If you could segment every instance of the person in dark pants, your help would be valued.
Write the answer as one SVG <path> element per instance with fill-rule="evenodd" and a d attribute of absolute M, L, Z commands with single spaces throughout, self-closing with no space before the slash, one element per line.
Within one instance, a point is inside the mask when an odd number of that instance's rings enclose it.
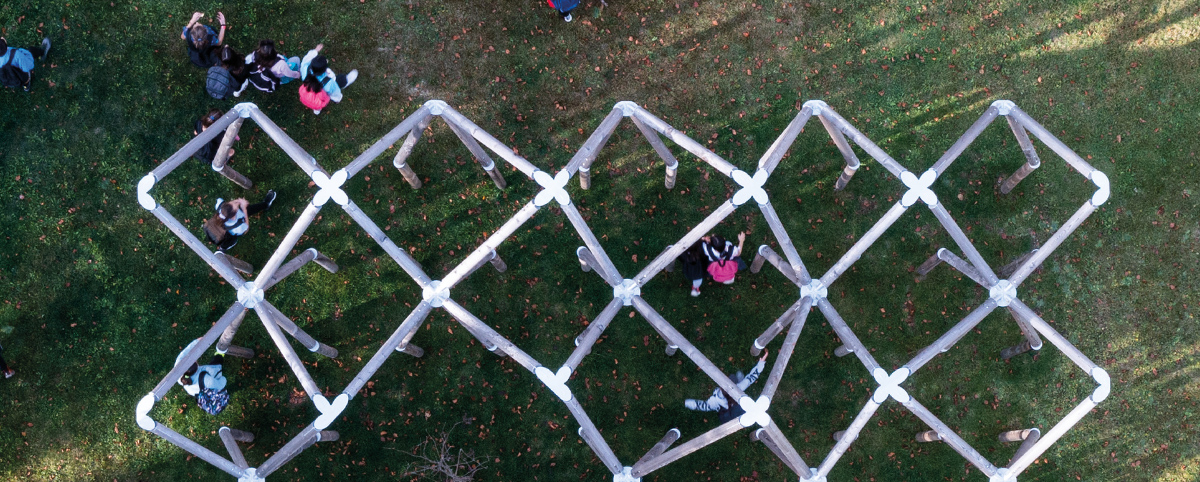
<path fill-rule="evenodd" d="M 241 198 L 226 202 L 219 197 L 215 206 L 216 214 L 204 223 L 204 229 L 209 241 L 217 245 L 220 251 L 226 251 L 236 245 L 238 238 L 247 233 L 249 225 L 248 218 L 269 208 L 277 196 L 274 190 L 270 190 L 262 202 L 251 205 L 245 199 Z"/>
<path fill-rule="evenodd" d="M 193 154 L 194 158 L 203 162 L 208 163 L 212 162 L 224 136 L 216 136 L 213 140 L 203 146 Z M 212 125 L 222 117 L 222 112 L 217 109 L 212 109 L 195 123 L 194 135 L 198 135 Z M 228 158 L 232 158 L 235 150 L 231 147 L 228 154 Z"/>
<path fill-rule="evenodd" d="M 5 70 L 5 86 L 15 87 L 20 84 L 24 91 L 29 92 L 32 78 L 32 71 L 34 67 L 34 60 L 46 57 L 52 44 L 48 38 L 43 38 L 40 46 L 27 49 L 9 47 L 5 38 L 0 36 L 0 68 Z M 9 82 L 14 83 L 9 86 Z"/>
<path fill-rule="evenodd" d="M 706 268 L 708 264 L 703 247 L 703 241 L 698 241 L 682 254 L 679 259 L 683 267 L 683 274 L 691 283 L 691 288 L 690 295 L 697 298 L 700 294 L 700 287 L 707 273 Z"/>
<path fill-rule="evenodd" d="M 355 68 L 345 75 L 338 75 L 329 67 L 327 58 L 319 53 L 323 48 L 323 44 L 318 44 L 315 48 L 309 51 L 301 61 L 301 71 L 302 91 L 317 92 L 322 90 L 329 96 L 326 102 L 331 101 L 337 103 L 341 101 L 343 97 L 342 90 L 355 82 L 358 76 L 358 72 Z M 306 106 L 313 110 L 315 114 L 319 114 L 323 108 L 306 103 Z M 302 102 L 304 102 L 304 92 L 301 92 Z"/>
<path fill-rule="evenodd" d="M 556 10 L 565 22 L 571 22 L 573 18 L 570 12 L 579 6 L 579 0 L 547 0 L 550 6 Z"/>
<path fill-rule="evenodd" d="M 2 355 L 4 347 L 0 346 L 0 372 L 2 372 L 5 378 L 11 378 L 15 374 L 15 370 L 9 367 Z"/>
<path fill-rule="evenodd" d="M 704 400 L 690 399 L 685 399 L 685 408 L 690 410 L 706 412 L 707 411 L 718 412 L 718 419 L 722 424 L 745 413 L 736 400 L 718 386 L 713 391 L 708 399 Z M 764 350 L 758 361 L 749 374 L 744 376 L 740 371 L 731 378 L 743 392 L 758 379 L 765 366 L 765 361 L 768 355 L 768 350 Z"/>

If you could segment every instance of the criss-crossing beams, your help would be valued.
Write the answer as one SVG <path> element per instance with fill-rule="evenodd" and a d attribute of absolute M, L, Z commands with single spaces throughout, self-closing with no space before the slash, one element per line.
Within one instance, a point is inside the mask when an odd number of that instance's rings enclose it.
<path fill-rule="evenodd" d="M 338 433 L 326 430 L 379 368 L 396 351 L 420 357 L 424 351 L 410 341 L 433 308 L 443 308 L 490 351 L 512 358 L 529 371 L 563 402 L 580 425 L 579 434 L 618 481 L 632 481 L 744 428 L 758 427 L 751 433 L 803 480 L 823 480 L 881 404 L 895 398 L 934 429 L 928 437 L 947 442 L 995 481 L 1011 481 L 1109 392 L 1109 377 L 1018 299 L 1016 288 L 1109 194 L 1108 180 L 1009 101 L 999 101 L 929 170 L 918 175 L 903 167 L 823 102 L 810 100 L 763 155 L 754 173 L 746 173 L 632 102 L 619 102 L 566 165 L 554 175 L 540 170 L 444 102 L 428 101 L 344 168 L 330 174 L 251 104 L 241 104 L 157 168 L 138 183 L 138 202 L 159 218 L 236 290 L 236 302 L 137 406 L 137 423 L 245 482 L 261 480 L 316 441 L 336 439 Z M 996 307 L 1009 308 L 1028 337 L 1045 336 L 1097 381 L 1097 390 L 1043 437 L 1021 435 L 1026 443 L 1006 468 L 996 468 L 911 397 L 901 384 L 933 356 L 949 348 Z M 799 288 L 800 298 L 752 344 L 755 356 L 781 331 L 789 331 L 758 399 L 747 395 L 642 298 L 642 288 L 694 242 L 751 199 L 763 213 L 784 256 L 763 245 L 751 269 L 755 271 L 768 261 Z M 332 357 L 338 353 L 307 335 L 266 300 L 265 291 L 310 261 L 336 273 L 337 266 L 312 248 L 284 263 L 300 237 L 330 200 L 345 210 L 421 288 L 422 299 L 348 385 L 331 400 L 321 393 L 284 336 L 287 332 L 311 350 Z M 488 150 L 543 189 L 440 280 L 431 277 L 347 196 L 342 186 L 402 138 L 392 162 L 412 188 L 421 188 L 421 181 L 407 161 L 417 142 L 436 116 L 443 119 L 499 189 L 508 185 Z M 901 368 L 889 374 L 868 352 L 826 297 L 829 288 L 907 209 L 920 202 L 930 208 L 968 258 L 964 261 L 943 248 L 938 256 L 989 290 L 989 299 L 949 332 Z M 570 377 L 624 305 L 637 310 L 666 342 L 668 356 L 680 350 L 746 411 L 745 415 L 671 448 L 682 434 L 674 428 L 631 467 L 621 463 L 570 390 Z M 1028 161 L 1001 188 L 1006 193 L 1041 163 L 1025 132 L 1032 132 L 1098 187 L 1093 197 L 1041 250 L 1028 256 L 1008 279 L 1000 280 L 941 206 L 932 188 L 937 178 L 996 115 L 1006 116 Z M 576 348 L 561 367 L 547 368 L 453 300 L 453 288 L 486 262 L 503 272 L 505 264 L 496 251 L 503 242 L 547 204 L 557 203 L 584 243 L 577 252 L 584 271 L 594 271 L 613 289 L 613 299 L 576 339 Z M 222 131 L 226 133 L 212 168 L 246 188 L 251 182 L 225 166 L 227 151 L 246 117 L 252 118 L 313 181 L 318 191 L 257 277 L 248 281 L 237 272 L 253 274 L 250 264 L 208 249 L 149 194 L 155 184 Z M 665 146 L 665 137 L 727 177 L 739 187 L 731 197 L 636 275 L 626 278 L 615 267 L 571 199 L 566 186 L 576 173 L 584 190 L 591 186 L 590 166 L 622 119 L 629 117 L 666 165 L 665 187 L 673 188 L 679 162 Z M 227 459 L 156 422 L 149 413 L 183 372 L 214 344 L 219 352 L 252 357 L 253 351 L 230 344 L 246 312 L 255 309 L 271 337 L 309 395 L 319 415 L 291 441 L 256 469 L 248 466 L 236 443 L 252 441 L 254 435 L 223 426 L 219 434 L 231 457 Z M 844 189 L 861 164 L 850 145 L 856 144 L 908 188 L 898 202 L 823 275 L 814 279 L 803 264 L 763 186 L 812 116 L 817 116 L 846 163 L 834 189 Z M 819 466 L 809 467 L 767 413 L 809 312 L 815 307 L 823 313 L 844 345 L 835 352 L 840 356 L 854 353 L 879 386 Z"/>

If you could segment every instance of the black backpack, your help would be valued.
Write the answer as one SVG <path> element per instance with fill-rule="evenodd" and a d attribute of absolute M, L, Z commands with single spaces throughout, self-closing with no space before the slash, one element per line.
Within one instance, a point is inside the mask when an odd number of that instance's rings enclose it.
<path fill-rule="evenodd" d="M 217 99 L 224 99 L 234 91 L 234 80 L 229 71 L 220 66 L 214 66 L 209 68 L 207 75 L 206 86 L 207 92 L 213 97 Z"/>
<path fill-rule="evenodd" d="M 280 83 L 279 79 L 271 72 L 269 68 L 265 68 L 260 65 L 248 75 L 248 82 L 259 90 L 269 93 L 274 92 Z"/>
<path fill-rule="evenodd" d="M 16 66 L 12 65 L 17 53 L 15 49 L 9 47 L 9 56 L 8 60 L 0 69 L 0 84 L 6 87 L 10 87 L 14 88 L 22 86 L 28 78 L 26 73 Z"/>

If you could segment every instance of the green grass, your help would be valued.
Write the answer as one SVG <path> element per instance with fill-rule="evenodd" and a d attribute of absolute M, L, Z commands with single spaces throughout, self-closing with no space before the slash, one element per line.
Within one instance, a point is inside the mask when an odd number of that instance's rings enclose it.
<path fill-rule="evenodd" d="M 1113 394 L 1024 473 L 1020 480 L 1190 481 L 1200 477 L 1196 406 L 1198 351 L 1192 293 L 1200 236 L 1194 143 L 1200 110 L 1196 72 L 1200 9 L 1192 2 L 763 2 L 585 2 L 567 25 L 540 1 L 494 3 L 371 0 L 314 5 L 275 1 L 219 4 L 233 26 L 226 40 L 242 50 L 270 37 L 290 56 L 324 41 L 334 69 L 361 71 L 345 100 L 315 117 L 296 102 L 294 84 L 269 97 L 253 90 L 242 100 L 256 103 L 328 169 L 340 168 L 425 101 L 443 99 L 544 170 L 559 170 L 617 100 L 637 102 L 743 169 L 750 169 L 806 99 L 823 99 L 909 169 L 923 171 L 996 99 L 1010 98 L 1113 180 L 1113 196 L 1020 288 L 1020 296 L 1113 377 Z M 0 478 L 7 480 L 229 480 L 224 474 L 136 426 L 132 407 L 163 376 L 180 348 L 210 327 L 233 299 L 231 289 L 135 200 L 136 181 L 189 140 L 194 119 L 211 107 L 230 108 L 204 94 L 202 71 L 188 64 L 177 34 L 196 5 L 183 2 L 23 1 L 0 4 L 0 25 L 11 45 L 29 45 L 48 34 L 55 42 L 49 61 L 37 64 L 34 94 L 0 91 L 0 222 L 0 342 L 18 377 L 0 382 Z M 610 480 L 562 405 L 517 363 L 491 355 L 439 310 L 415 336 L 426 357 L 393 356 L 333 427 L 343 438 L 312 447 L 271 480 L 396 479 L 414 459 L 404 454 L 430 433 L 470 416 L 455 441 L 490 460 L 480 480 Z M 1053 425 L 1094 387 L 1056 348 L 1002 363 L 998 350 L 1020 339 L 1015 326 L 1001 310 L 907 382 L 912 394 L 994 462 L 1004 463 L 1015 448 L 994 442 L 1002 429 Z M 448 129 L 438 124 L 409 161 L 427 184 L 414 192 L 382 158 L 348 184 L 349 194 L 436 278 L 452 267 L 535 193 L 534 184 L 508 168 L 509 189 L 497 191 Z M 337 360 L 303 357 L 324 390 L 341 390 L 420 299 L 420 289 L 339 209 L 330 208 L 297 247 L 316 246 L 343 267 L 336 276 L 309 266 L 268 293 L 268 298 L 315 337 L 341 350 Z M 597 277 L 576 269 L 578 237 L 559 211 L 547 208 L 500 247 L 509 271 L 480 270 L 455 290 L 453 297 L 547 366 L 558 366 L 612 294 Z M 910 271 L 950 239 L 920 207 L 902 217 L 829 291 L 836 307 L 885 367 L 899 366 L 987 297 L 972 282 L 943 267 L 918 284 Z M 622 273 L 634 273 L 728 197 L 732 183 L 672 145 L 682 164 L 675 190 L 663 190 L 661 164 L 633 126 L 622 125 L 593 166 L 593 189 L 570 192 Z M 710 391 L 711 383 L 686 357 L 663 358 L 662 343 L 642 319 L 623 310 L 570 384 L 623 463 L 633 463 L 671 426 L 690 439 L 716 422 L 681 408 L 681 399 Z M 1049 237 L 1091 193 L 1088 185 L 1039 142 L 1044 165 L 1009 196 L 998 196 L 996 182 L 1021 163 L 1020 151 L 1002 123 L 993 125 L 934 186 L 937 193 L 994 267 L 1004 264 Z M 832 192 L 841 159 L 814 119 L 766 187 L 810 270 L 823 274 L 901 194 L 899 182 L 869 160 L 844 192 Z M 154 409 L 156 419 L 216 450 L 221 424 L 251 431 L 259 437 L 246 454 L 256 466 L 316 416 L 310 404 L 290 402 L 298 384 L 260 326 L 250 320 L 237 336 L 260 356 L 230 363 L 233 403 L 220 417 L 206 416 L 176 390 Z M 823 315 L 811 314 L 770 412 L 807 462 L 816 466 L 864 403 L 874 383 L 856 361 L 831 356 L 838 343 Z M 260 267 L 314 192 L 298 169 L 255 127 L 243 130 L 234 166 L 259 184 L 245 193 L 194 160 L 184 164 L 154 191 L 176 217 L 195 228 L 217 198 L 280 191 L 278 206 L 260 218 L 235 254 Z M 661 274 L 642 291 L 653 306 L 727 372 L 751 366 L 747 345 L 796 298 L 795 288 L 770 269 L 692 299 L 679 275 Z M 831 474 L 830 480 L 985 480 L 947 446 L 912 442 L 925 425 L 895 402 L 887 402 Z M 794 477 L 764 448 L 738 433 L 650 475 L 647 480 L 775 480 Z M 773 242 L 758 209 L 745 205 L 722 226 L 722 232 L 751 229 L 749 245 Z"/>

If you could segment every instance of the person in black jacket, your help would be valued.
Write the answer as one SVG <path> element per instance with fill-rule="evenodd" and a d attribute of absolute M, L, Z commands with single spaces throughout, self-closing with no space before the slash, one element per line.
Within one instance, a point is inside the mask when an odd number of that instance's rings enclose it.
<path fill-rule="evenodd" d="M 697 298 L 700 294 L 700 287 L 706 275 L 706 270 L 708 263 L 703 247 L 704 241 L 698 241 L 681 255 L 679 259 L 683 267 L 683 273 L 686 278 L 691 281 L 691 288 L 690 295 Z"/>
<path fill-rule="evenodd" d="M 194 158 L 206 163 L 212 163 L 214 159 L 216 152 L 224 136 L 216 136 L 208 143 L 203 146 L 193 154 Z M 217 109 L 212 109 L 195 123 L 194 135 L 198 135 L 216 122 L 222 116 L 222 112 Z M 231 147 L 227 158 L 232 158 L 235 150 Z"/>

